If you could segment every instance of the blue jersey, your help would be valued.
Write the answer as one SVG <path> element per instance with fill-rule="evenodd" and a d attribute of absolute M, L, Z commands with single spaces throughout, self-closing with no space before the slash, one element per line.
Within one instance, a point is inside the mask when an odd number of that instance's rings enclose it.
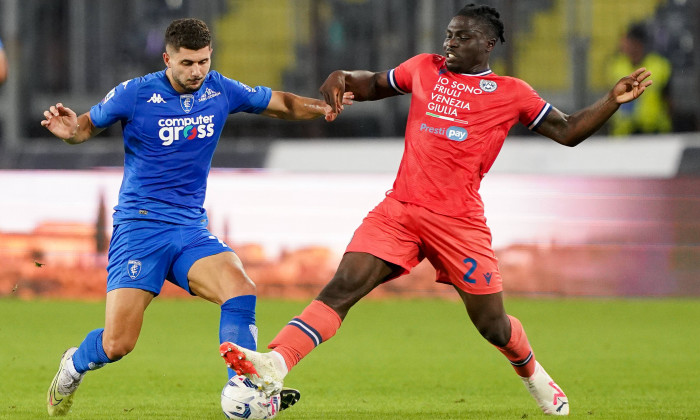
<path fill-rule="evenodd" d="M 211 160 L 228 114 L 239 112 L 259 113 L 266 109 L 271 97 L 271 89 L 260 86 L 253 88 L 213 71 L 209 72 L 199 90 L 191 94 L 179 94 L 171 85 L 164 70 L 124 82 L 112 89 L 102 101 L 90 109 L 90 117 L 95 127 L 106 128 L 118 121 L 122 123 L 125 150 L 124 175 L 113 220 L 115 224 L 130 220 L 156 220 L 181 224 L 207 224 L 206 213 L 203 206 Z"/>

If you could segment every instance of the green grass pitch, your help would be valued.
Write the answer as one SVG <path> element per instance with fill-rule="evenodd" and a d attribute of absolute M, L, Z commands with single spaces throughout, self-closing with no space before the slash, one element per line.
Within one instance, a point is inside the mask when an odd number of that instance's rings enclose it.
<path fill-rule="evenodd" d="M 302 390 L 302 398 L 296 406 L 280 415 L 279 419 L 523 419 L 544 418 L 503 356 L 480 337 L 467 319 L 462 304 L 451 300 L 366 300 L 354 307 L 337 336 L 320 346 L 289 374 L 285 384 Z M 696 299 L 632 300 L 583 299 L 509 299 L 505 300 L 508 312 L 522 320 L 538 359 L 569 395 L 572 419 L 700 419 L 700 301 Z M 218 354 L 218 307 L 193 298 L 182 300 L 156 299 L 147 311 L 141 338 L 134 352 L 116 364 L 88 374 L 77 393 L 68 419 L 224 419 L 219 407 L 219 393 L 225 382 L 225 367 Z M 3 298 L 0 305 L 0 419 L 46 419 L 45 394 L 64 348 L 78 344 L 89 330 L 102 326 L 104 308 L 102 302 L 21 301 Z M 258 307 L 260 342 L 263 347 L 288 320 L 300 312 L 307 302 L 260 300 Z"/>

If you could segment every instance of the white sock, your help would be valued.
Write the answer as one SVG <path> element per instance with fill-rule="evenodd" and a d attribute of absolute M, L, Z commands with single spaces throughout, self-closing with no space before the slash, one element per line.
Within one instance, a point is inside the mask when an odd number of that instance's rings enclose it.
<path fill-rule="evenodd" d="M 72 357 L 65 361 L 64 367 L 74 380 L 79 380 L 82 376 L 75 368 L 72 358 Z"/>
<path fill-rule="evenodd" d="M 277 368 L 283 372 L 285 377 L 288 373 L 288 371 L 286 363 L 282 355 L 274 350 L 269 353 L 275 358 Z"/>

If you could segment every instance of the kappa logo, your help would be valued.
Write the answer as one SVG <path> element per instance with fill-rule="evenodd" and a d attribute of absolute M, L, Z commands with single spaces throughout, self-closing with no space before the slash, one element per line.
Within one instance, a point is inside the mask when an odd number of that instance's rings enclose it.
<path fill-rule="evenodd" d="M 216 240 L 223 246 L 221 247 L 227 247 L 227 244 L 224 243 L 223 240 L 219 239 L 215 236 L 213 235 L 211 235 L 207 238 L 211 239 Z"/>
<path fill-rule="evenodd" d="M 147 100 L 148 103 L 154 103 L 156 104 L 167 103 L 162 97 L 161 95 L 157 93 L 153 93 L 153 94 L 150 99 Z"/>
<path fill-rule="evenodd" d="M 128 274 L 131 279 L 136 279 L 139 275 L 141 271 L 142 265 L 142 263 L 138 260 L 129 260 L 127 266 L 127 270 Z"/>

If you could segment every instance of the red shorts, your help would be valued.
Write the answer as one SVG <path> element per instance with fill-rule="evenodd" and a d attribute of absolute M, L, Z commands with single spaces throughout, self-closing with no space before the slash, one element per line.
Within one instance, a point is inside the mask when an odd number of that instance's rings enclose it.
<path fill-rule="evenodd" d="M 355 232 L 345 252 L 362 252 L 371 254 L 381 259 L 399 266 L 405 270 L 398 275 L 406 274 L 426 257 L 437 271 L 437 282 L 452 284 L 469 294 L 490 294 L 502 291 L 502 280 L 498 269 L 497 260 L 491 245 L 491 234 L 484 218 L 464 218 L 441 215 L 414 204 L 400 202 L 388 196 L 369 213 Z"/>

